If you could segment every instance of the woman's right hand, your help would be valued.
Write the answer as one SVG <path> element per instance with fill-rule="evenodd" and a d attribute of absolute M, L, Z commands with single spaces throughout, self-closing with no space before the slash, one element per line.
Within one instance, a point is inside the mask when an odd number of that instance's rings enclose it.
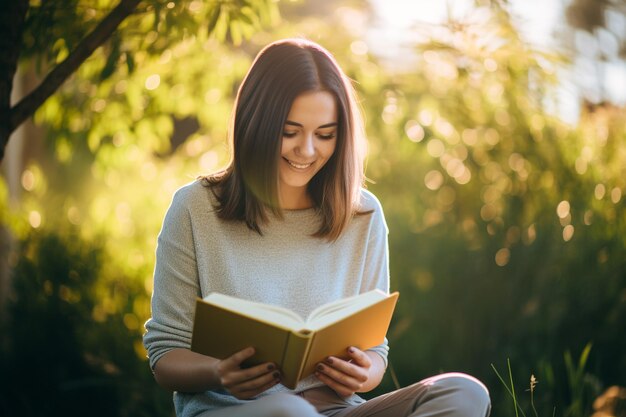
<path fill-rule="evenodd" d="M 249 347 L 232 355 L 225 359 L 214 362 L 214 370 L 223 388 L 238 399 L 249 399 L 254 397 L 279 383 L 280 381 L 280 373 L 274 364 L 270 363 L 266 363 L 252 367 L 241 369 L 241 363 L 255 354 L 254 348 Z"/>
<path fill-rule="evenodd" d="M 155 378 L 162 387 L 174 391 L 190 393 L 195 393 L 218 389 L 226 389 L 234 396 L 240 399 L 250 399 L 280 382 L 280 373 L 275 364 L 267 363 L 248 368 L 241 369 L 242 362 L 254 355 L 254 349 L 250 347 L 234 354 L 223 360 L 203 355 L 184 348 L 176 348 L 169 351 L 159 359 L 155 366 L 154 371 Z"/>

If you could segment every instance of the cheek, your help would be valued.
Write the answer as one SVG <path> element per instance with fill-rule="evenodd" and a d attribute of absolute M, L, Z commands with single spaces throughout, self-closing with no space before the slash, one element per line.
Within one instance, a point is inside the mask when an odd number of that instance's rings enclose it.
<path fill-rule="evenodd" d="M 336 141 L 334 141 L 331 143 L 326 144 L 325 149 L 324 147 L 324 152 L 326 159 L 330 159 L 330 158 L 334 153 L 336 149 Z"/>
<path fill-rule="evenodd" d="M 282 141 L 280 153 L 281 156 L 285 155 L 289 153 L 291 149 L 288 142 Z"/>

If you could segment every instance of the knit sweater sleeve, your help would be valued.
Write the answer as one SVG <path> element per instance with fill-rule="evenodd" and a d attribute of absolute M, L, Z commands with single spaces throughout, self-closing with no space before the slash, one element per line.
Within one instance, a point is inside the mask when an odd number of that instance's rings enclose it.
<path fill-rule="evenodd" d="M 363 191 L 364 207 L 368 210 L 372 210 L 372 218 L 370 223 L 369 234 L 367 243 L 365 264 L 363 270 L 363 284 L 366 288 L 361 288 L 361 293 L 372 289 L 377 288 L 387 293 L 389 292 L 389 286 L 390 276 L 388 260 L 389 256 L 388 249 L 388 231 L 382 207 L 374 195 L 366 191 Z"/>
<path fill-rule="evenodd" d="M 158 237 L 156 253 L 156 262 L 154 274 L 154 285 L 151 306 L 151 318 L 145 323 L 146 331 L 143 340 L 148 353 L 151 368 L 153 369 L 157 361 L 168 351 L 175 348 L 189 348 L 191 344 L 191 339 L 195 301 L 200 295 L 198 273 L 194 244 L 191 216 L 185 200 L 188 195 L 187 188 L 183 188 L 174 195 L 173 200 L 168 210 Z"/>
<path fill-rule="evenodd" d="M 388 242 L 388 230 L 381 204 L 374 195 L 364 190 L 362 193 L 364 202 L 363 206 L 367 211 L 372 210 L 370 227 L 366 252 L 366 258 L 363 270 L 363 287 L 360 292 L 365 292 L 377 288 L 389 294 L 390 282 Z M 383 360 L 386 367 L 388 364 L 388 355 L 389 349 L 386 337 L 384 343 L 373 348 L 369 349 L 379 354 Z"/>

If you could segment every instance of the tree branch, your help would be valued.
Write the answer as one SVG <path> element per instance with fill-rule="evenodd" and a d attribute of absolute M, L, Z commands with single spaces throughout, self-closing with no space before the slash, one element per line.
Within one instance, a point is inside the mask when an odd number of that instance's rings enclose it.
<path fill-rule="evenodd" d="M 10 109 L 9 122 L 10 133 L 35 112 L 80 66 L 92 53 L 108 39 L 117 28 L 134 10 L 141 0 L 120 0 L 119 4 L 100 22 L 96 28 L 83 39 L 64 61 L 57 65 L 35 89 Z"/>
<path fill-rule="evenodd" d="M 29 5 L 28 0 L 17 0 L 7 2 L 0 14 L 0 60 L 0 162 L 3 158 L 5 148 L 12 130 L 9 123 L 10 117 L 11 95 L 13 84 L 13 79 L 17 68 L 23 28 Z"/>

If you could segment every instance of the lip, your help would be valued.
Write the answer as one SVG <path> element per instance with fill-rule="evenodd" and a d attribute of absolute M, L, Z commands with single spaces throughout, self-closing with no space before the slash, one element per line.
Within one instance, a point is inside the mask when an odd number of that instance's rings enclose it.
<path fill-rule="evenodd" d="M 283 158 L 287 163 L 290 167 L 300 170 L 305 170 L 309 168 L 314 165 L 315 161 L 314 161 L 307 163 L 301 163 L 295 162 L 283 157 Z"/>

